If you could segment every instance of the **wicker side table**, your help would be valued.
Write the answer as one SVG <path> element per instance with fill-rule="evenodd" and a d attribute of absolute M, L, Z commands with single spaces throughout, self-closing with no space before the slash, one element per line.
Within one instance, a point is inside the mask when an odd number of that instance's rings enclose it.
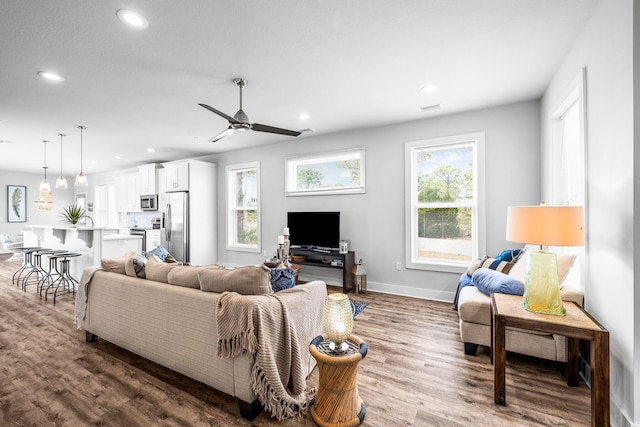
<path fill-rule="evenodd" d="M 353 427 L 358 425 L 365 419 L 366 407 L 358 393 L 357 384 L 357 374 L 359 362 L 366 356 L 368 349 L 367 344 L 357 336 L 351 335 L 347 342 L 349 346 L 348 350 L 342 354 L 338 354 L 329 349 L 329 341 L 322 336 L 316 337 L 311 343 L 309 349 L 312 356 L 316 359 L 319 371 L 319 385 L 317 395 L 311 410 L 312 419 L 321 427 Z"/>

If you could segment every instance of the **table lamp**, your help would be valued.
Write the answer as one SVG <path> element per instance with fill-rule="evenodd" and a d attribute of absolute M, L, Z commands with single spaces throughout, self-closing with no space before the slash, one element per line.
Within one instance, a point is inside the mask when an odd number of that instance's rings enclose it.
<path fill-rule="evenodd" d="M 584 244 L 584 216 L 583 207 L 575 206 L 509 206 L 508 210 L 506 240 L 510 241 L 531 244 L 540 245 L 540 249 L 528 251 L 526 274 L 522 306 L 529 311 L 540 313 L 564 316 L 565 311 L 560 294 L 556 257 L 554 253 L 543 250 L 543 246 L 578 246 Z"/>
<path fill-rule="evenodd" d="M 348 295 L 341 293 L 328 294 L 325 304 L 323 319 L 323 327 L 325 335 L 331 342 L 330 349 L 339 353 L 343 353 L 348 349 L 348 345 L 345 341 L 350 337 L 353 327 L 353 313 Z"/>

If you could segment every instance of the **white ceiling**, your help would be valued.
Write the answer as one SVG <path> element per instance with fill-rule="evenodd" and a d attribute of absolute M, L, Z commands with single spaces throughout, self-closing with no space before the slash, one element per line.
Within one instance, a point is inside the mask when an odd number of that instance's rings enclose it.
<path fill-rule="evenodd" d="M 84 172 L 92 173 L 161 160 L 173 160 L 280 142 L 292 137 L 245 131 L 212 144 L 207 140 L 227 127 L 227 121 L 196 105 L 204 102 L 232 116 L 238 108 L 238 91 L 231 79 L 241 77 L 248 79 L 243 106 L 251 121 L 294 130 L 310 128 L 315 132 L 302 134 L 298 139 L 331 132 L 417 120 L 431 116 L 539 98 L 572 43 L 585 24 L 598 0 L 322 0 L 215 0 L 130 0 L 126 1 L 24 0 L 2 0 L 0 7 L 0 141 L 0 164 L 0 169 L 41 173 L 43 164 L 43 138 L 53 141 L 48 146 L 49 175 L 55 177 L 60 171 L 60 132 L 69 135 L 64 139 L 65 175 L 70 177 L 79 171 L 80 132 L 74 125 L 84 125 Z M 133 9 L 146 17 L 150 25 L 144 30 L 130 29 L 116 18 L 117 9 Z M 58 84 L 38 77 L 40 70 L 59 72 L 66 80 Z M 419 89 L 427 83 L 438 83 L 439 91 L 424 95 Z M 442 110 L 422 114 L 419 107 L 441 103 Z M 307 121 L 297 118 L 302 111 L 311 115 Z"/>

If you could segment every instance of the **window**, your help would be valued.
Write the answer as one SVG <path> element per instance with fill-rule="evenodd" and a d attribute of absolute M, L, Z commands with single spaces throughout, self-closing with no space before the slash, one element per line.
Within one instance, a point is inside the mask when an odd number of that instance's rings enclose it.
<path fill-rule="evenodd" d="M 364 149 L 357 149 L 329 153 L 317 154 L 310 156 L 287 158 L 285 171 L 286 191 L 286 196 L 334 194 L 344 193 L 349 194 L 365 192 L 365 162 Z"/>
<path fill-rule="evenodd" d="M 406 263 L 408 268 L 425 269 L 443 271 L 460 271 L 464 268 L 484 250 L 484 184 L 484 133 L 481 132 L 405 143 L 406 232 L 407 258 Z"/>
<path fill-rule="evenodd" d="M 260 187 L 260 181 L 259 162 L 236 165 L 226 166 L 227 184 L 227 249 L 251 252 L 260 252 L 260 205 L 259 201 Z"/>

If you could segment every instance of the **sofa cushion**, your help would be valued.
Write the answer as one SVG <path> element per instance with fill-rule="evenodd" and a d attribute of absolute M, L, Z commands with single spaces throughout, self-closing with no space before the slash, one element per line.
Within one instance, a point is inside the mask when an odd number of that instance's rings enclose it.
<path fill-rule="evenodd" d="M 200 283 L 198 275 L 199 272 L 206 269 L 222 269 L 225 267 L 217 265 L 197 266 L 182 265 L 175 268 L 171 268 L 168 273 L 167 279 L 169 284 L 198 289 L 200 288 Z"/>
<path fill-rule="evenodd" d="M 164 262 L 154 255 L 149 257 L 149 258 L 145 267 L 145 273 L 148 280 L 158 281 L 159 282 L 168 283 L 168 275 L 171 270 L 180 266 L 183 264 L 178 262 L 174 263 L 170 263 Z"/>
<path fill-rule="evenodd" d="M 125 268 L 128 259 L 136 254 L 135 252 L 130 252 L 116 258 L 102 258 L 101 260 L 102 268 L 108 271 L 120 274 L 126 274 Z"/>
<path fill-rule="evenodd" d="M 488 296 L 493 292 L 516 295 L 523 295 L 524 288 L 524 284 L 516 279 L 501 272 L 488 269 L 482 268 L 473 273 L 472 280 L 473 284 L 483 293 Z"/>
<path fill-rule="evenodd" d="M 272 290 L 276 292 L 295 286 L 295 271 L 291 268 L 272 268 L 270 272 L 270 278 Z"/>
<path fill-rule="evenodd" d="M 243 295 L 259 295 L 272 293 L 270 281 L 270 269 L 263 265 L 259 266 L 251 266 L 241 267 L 234 269 L 204 269 L 198 273 L 201 291 L 221 293 L 227 291 L 232 292 L 236 292 Z"/>
<path fill-rule="evenodd" d="M 127 276 L 142 278 L 146 278 L 145 267 L 147 262 L 147 258 L 142 254 L 135 254 L 134 256 L 130 257 L 127 261 L 125 265 L 125 272 Z"/>

